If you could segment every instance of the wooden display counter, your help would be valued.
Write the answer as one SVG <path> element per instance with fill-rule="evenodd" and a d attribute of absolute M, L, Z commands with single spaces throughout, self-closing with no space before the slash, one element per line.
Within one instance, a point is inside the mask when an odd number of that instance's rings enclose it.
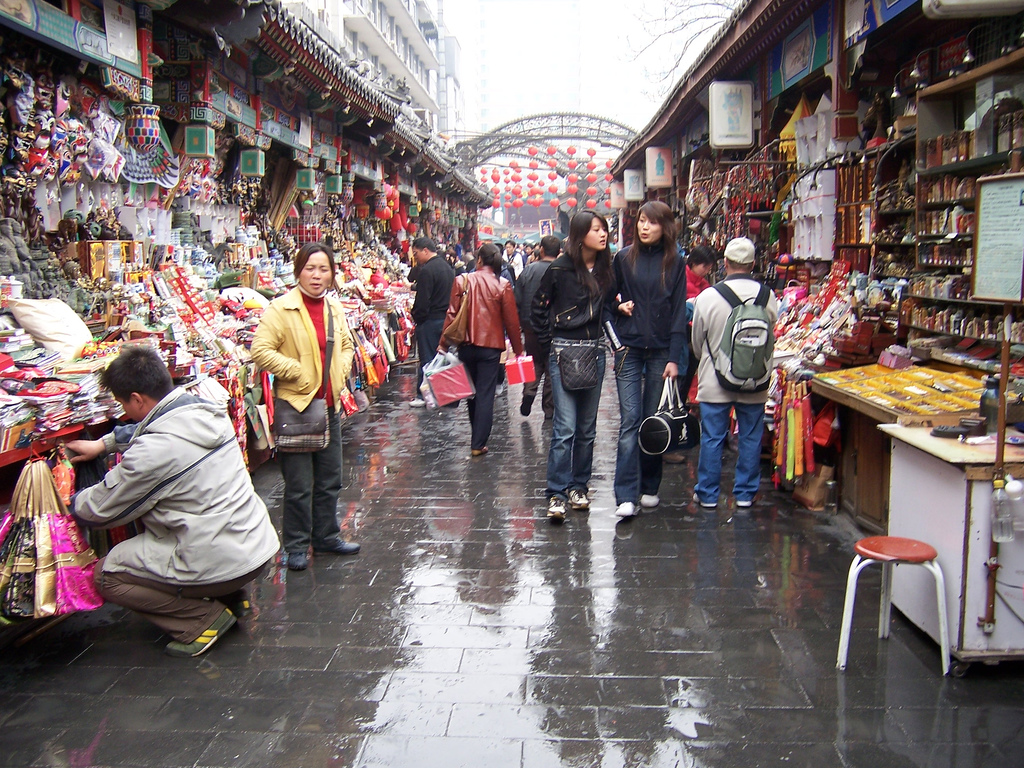
<path fill-rule="evenodd" d="M 953 667 L 954 674 L 962 674 L 971 661 L 992 662 L 1024 658 L 1024 595 L 1020 587 L 1024 566 L 1024 531 L 1018 530 L 1014 541 L 999 545 L 999 565 L 994 622 L 986 628 L 978 618 L 986 615 L 988 562 L 990 552 L 992 473 L 995 456 L 995 441 L 978 446 L 930 436 L 930 429 L 885 424 L 878 431 L 891 445 L 888 535 L 920 539 L 935 547 L 945 580 L 951 651 L 960 664 Z M 915 625 L 937 641 L 938 622 L 932 578 L 923 568 L 895 568 L 893 584 L 893 604 Z M 1024 477 L 1024 447 L 1005 446 L 1005 471 L 1017 477 Z"/>
<path fill-rule="evenodd" d="M 889 439 L 877 430 L 880 424 L 899 424 L 930 427 L 942 424 L 957 424 L 964 413 L 927 415 L 911 415 L 891 409 L 817 379 L 811 381 L 811 391 L 839 405 L 842 447 L 837 477 L 839 485 L 840 507 L 865 529 L 875 533 L 885 532 L 888 521 L 890 471 L 889 450 Z"/>

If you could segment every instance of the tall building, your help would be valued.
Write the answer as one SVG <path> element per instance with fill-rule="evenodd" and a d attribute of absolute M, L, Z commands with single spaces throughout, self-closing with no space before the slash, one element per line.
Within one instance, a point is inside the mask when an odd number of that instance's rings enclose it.
<path fill-rule="evenodd" d="M 303 4 L 310 8 L 337 38 L 342 41 L 349 55 L 361 62 L 367 73 L 399 93 L 407 91 L 413 109 L 433 128 L 438 128 L 439 102 L 439 31 L 434 0 L 303 0 Z"/>

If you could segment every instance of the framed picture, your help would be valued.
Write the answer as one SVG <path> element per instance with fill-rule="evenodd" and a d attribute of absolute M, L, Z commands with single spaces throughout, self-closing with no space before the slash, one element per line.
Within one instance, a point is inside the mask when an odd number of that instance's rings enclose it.
<path fill-rule="evenodd" d="M 714 148 L 748 148 L 754 145 L 753 95 L 753 84 L 745 81 L 716 81 L 709 86 L 709 143 Z"/>
<path fill-rule="evenodd" d="M 647 147 L 645 154 L 646 184 L 648 188 L 671 188 L 673 184 L 673 173 L 672 150 L 668 147 Z"/>
<path fill-rule="evenodd" d="M 624 199 L 627 201 L 641 201 L 644 197 L 644 186 L 642 173 L 638 170 L 624 170 Z"/>

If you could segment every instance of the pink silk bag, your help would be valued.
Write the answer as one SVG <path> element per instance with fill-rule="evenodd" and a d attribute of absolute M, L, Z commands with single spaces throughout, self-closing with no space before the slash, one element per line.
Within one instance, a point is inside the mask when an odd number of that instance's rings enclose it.
<path fill-rule="evenodd" d="M 54 559 L 56 566 L 56 616 L 77 611 L 95 610 L 105 603 L 94 585 L 94 570 L 97 558 L 95 553 L 85 540 L 76 522 L 67 514 L 50 514 L 49 518 Z"/>

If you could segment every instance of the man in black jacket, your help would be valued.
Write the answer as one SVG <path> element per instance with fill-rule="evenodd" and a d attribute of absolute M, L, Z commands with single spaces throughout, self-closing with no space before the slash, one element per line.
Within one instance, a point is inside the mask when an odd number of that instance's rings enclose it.
<path fill-rule="evenodd" d="M 413 241 L 411 252 L 416 260 L 416 296 L 411 312 L 412 318 L 416 325 L 416 337 L 419 366 L 418 387 L 423 381 L 423 368 L 433 358 L 439 343 L 455 277 L 454 271 L 445 258 L 437 258 L 437 246 L 431 238 L 419 237 Z M 425 407 L 425 401 L 418 395 L 409 403 L 413 407 Z"/>
<path fill-rule="evenodd" d="M 549 235 L 541 239 L 540 260 L 529 263 L 522 272 L 515 286 L 515 295 L 524 338 L 524 346 L 527 354 L 533 357 L 535 380 L 524 385 L 522 402 L 520 411 L 523 416 L 529 416 L 538 390 L 541 377 L 545 377 L 542 395 L 542 406 L 546 420 L 551 419 L 553 414 L 553 398 L 550 379 L 546 374 L 550 344 L 541 344 L 531 324 L 532 305 L 534 296 L 546 271 L 560 253 L 560 243 L 557 237 Z"/>

